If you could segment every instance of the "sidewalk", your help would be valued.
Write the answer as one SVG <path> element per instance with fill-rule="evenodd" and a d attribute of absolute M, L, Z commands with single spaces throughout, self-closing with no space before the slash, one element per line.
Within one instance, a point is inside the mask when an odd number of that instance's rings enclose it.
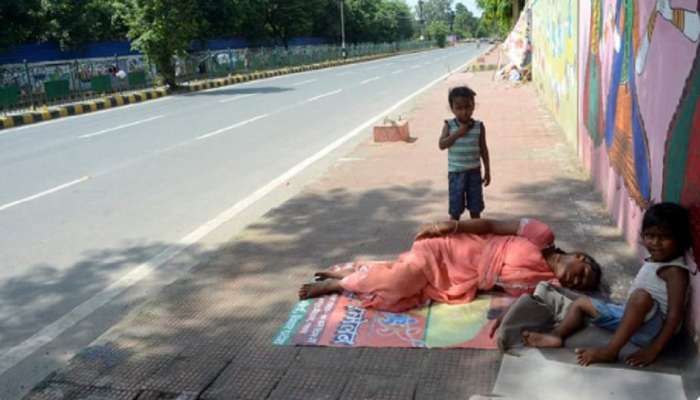
<path fill-rule="evenodd" d="M 447 88 L 466 82 L 478 92 L 475 116 L 485 122 L 491 158 L 493 183 L 486 190 L 486 218 L 536 217 L 552 224 L 560 248 L 590 251 L 604 266 L 604 279 L 616 299 L 621 299 L 638 267 L 636 258 L 609 219 L 598 196 L 580 168 L 574 151 L 564 140 L 553 120 L 539 103 L 532 84 L 518 87 L 491 81 L 492 72 L 457 73 L 420 96 L 407 112 L 414 142 L 374 144 L 368 138 L 350 154 L 334 163 L 320 179 L 306 187 L 301 193 L 264 216 L 183 279 L 165 288 L 159 295 L 74 358 L 66 368 L 53 374 L 26 398 L 33 399 L 285 399 L 466 399 L 475 394 L 492 394 L 504 358 L 494 350 L 355 349 L 272 346 L 272 340 L 296 300 L 297 287 L 316 269 L 357 258 L 390 258 L 409 248 L 413 234 L 421 223 L 447 217 L 446 154 L 438 150 L 437 143 L 443 119 L 450 117 L 447 99 Z"/>

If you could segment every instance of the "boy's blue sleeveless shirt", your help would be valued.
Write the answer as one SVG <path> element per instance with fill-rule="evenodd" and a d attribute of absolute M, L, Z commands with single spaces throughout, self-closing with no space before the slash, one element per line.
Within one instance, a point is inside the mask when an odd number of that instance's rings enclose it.
<path fill-rule="evenodd" d="M 448 172 L 461 172 L 480 168 L 481 164 L 480 157 L 480 149 L 481 121 L 474 120 L 472 127 L 465 136 L 458 139 L 448 150 Z M 459 128 L 459 124 L 455 118 L 448 121 L 448 130 L 450 134 L 454 134 Z"/>

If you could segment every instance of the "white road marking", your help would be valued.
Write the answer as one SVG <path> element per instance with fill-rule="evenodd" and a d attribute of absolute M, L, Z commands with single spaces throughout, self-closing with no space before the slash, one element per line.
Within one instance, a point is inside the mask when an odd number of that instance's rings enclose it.
<path fill-rule="evenodd" d="M 7 371 L 70 328 L 106 304 L 134 284 L 150 275 L 162 265 L 169 261 L 219 227 L 237 216 L 247 208 L 258 201 L 317 161 L 323 158 L 385 116 L 452 74 L 448 72 L 392 106 L 371 118 L 364 123 L 268 183 L 217 216 L 199 227 L 178 242 L 147 262 L 136 267 L 119 280 L 98 293 L 21 343 L 0 356 L 0 376 Z M 185 271 L 190 269 L 200 261 L 196 261 L 184 267 Z M 468 65 L 470 61 L 455 70 L 460 70 Z"/>
<path fill-rule="evenodd" d="M 0 130 L 0 136 L 24 130 L 40 127 L 45 125 L 75 120 L 81 118 L 99 116 L 111 112 L 123 110 L 138 106 L 153 104 L 160 102 L 172 100 L 177 97 L 172 96 L 167 96 L 155 99 L 132 104 L 105 109 L 72 116 L 63 117 L 56 119 L 35 123 L 24 126 L 9 128 Z"/>
<path fill-rule="evenodd" d="M 380 77 L 374 77 L 369 79 L 368 79 L 361 82 L 360 85 L 364 85 L 370 82 L 375 81 L 380 79 Z"/>
<path fill-rule="evenodd" d="M 310 79 L 305 81 L 299 82 L 292 84 L 292 86 L 300 86 L 311 83 L 317 81 L 317 79 Z"/>
<path fill-rule="evenodd" d="M 232 125 L 200 136 L 194 140 L 201 140 L 212 137 L 233 129 L 240 127 L 269 116 L 271 114 L 263 114 L 241 122 Z"/>
<path fill-rule="evenodd" d="M 42 192 L 19 200 L 0 206 L 0 212 L 10 208 L 39 198 L 59 191 L 78 184 L 83 182 L 89 179 L 88 175 L 83 177 L 75 180 L 55 187 L 51 189 Z"/>
<path fill-rule="evenodd" d="M 226 103 L 243 99 L 244 98 L 255 96 L 258 94 L 254 93 L 253 94 L 237 95 L 231 98 L 220 100 L 220 103 Z"/>
<path fill-rule="evenodd" d="M 401 69 L 391 72 L 392 76 L 394 74 L 398 74 L 404 71 L 403 69 Z"/>
<path fill-rule="evenodd" d="M 78 137 L 82 139 L 85 139 L 105 134 L 111 132 L 141 124 L 151 121 L 159 119 L 164 117 L 166 115 L 161 115 L 141 120 L 126 124 L 121 125 L 111 128 L 105 129 L 100 131 L 84 135 Z"/>
<path fill-rule="evenodd" d="M 342 89 L 340 89 L 330 92 L 317 96 L 311 98 L 306 100 L 305 103 L 307 103 L 315 101 L 325 97 L 331 96 L 339 93 L 342 92 Z"/>

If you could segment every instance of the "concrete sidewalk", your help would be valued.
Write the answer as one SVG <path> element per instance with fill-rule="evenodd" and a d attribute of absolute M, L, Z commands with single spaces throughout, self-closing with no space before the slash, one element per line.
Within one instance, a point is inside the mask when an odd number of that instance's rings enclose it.
<path fill-rule="evenodd" d="M 537 98 L 532 84 L 515 87 L 503 82 L 491 82 L 492 72 L 457 73 L 428 91 L 405 110 L 415 142 L 375 144 L 366 140 L 295 197 L 270 212 L 227 245 L 207 255 L 208 261 L 194 269 L 186 278 L 171 285 L 71 361 L 67 367 L 51 375 L 26 398 L 37 399 L 467 399 L 476 394 L 492 394 L 503 358 L 497 351 L 454 349 L 356 349 L 272 346 L 272 339 L 296 301 L 296 288 L 318 268 L 358 258 L 391 258 L 409 248 L 413 234 L 421 223 L 447 217 L 446 153 L 438 151 L 437 142 L 443 120 L 451 116 L 447 102 L 447 88 L 466 82 L 478 92 L 475 116 L 485 122 L 491 158 L 493 183 L 486 190 L 486 218 L 537 217 L 553 225 L 560 248 L 579 249 L 590 252 L 604 265 L 605 280 L 615 298 L 622 298 L 638 265 L 635 257 L 609 219 L 600 200 L 579 165 L 575 153 Z"/>

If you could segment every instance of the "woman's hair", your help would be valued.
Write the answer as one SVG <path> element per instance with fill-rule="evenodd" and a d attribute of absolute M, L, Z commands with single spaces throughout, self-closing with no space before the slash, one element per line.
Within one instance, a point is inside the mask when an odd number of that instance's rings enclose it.
<path fill-rule="evenodd" d="M 586 253 L 582 252 L 575 253 L 581 255 L 586 263 L 591 267 L 591 270 L 594 274 L 593 282 L 595 287 L 599 287 L 600 283 L 602 279 L 602 270 L 600 265 L 593 257 Z"/>
<path fill-rule="evenodd" d="M 642 234 L 646 230 L 653 227 L 657 227 L 669 231 L 683 253 L 690 247 L 692 242 L 688 211 L 683 207 L 675 203 L 669 202 L 663 202 L 654 205 L 647 209 L 644 215 L 642 223 Z"/>
<path fill-rule="evenodd" d="M 593 257 L 588 254 L 584 252 L 578 251 L 569 253 L 555 246 L 554 246 L 552 250 L 554 253 L 563 254 L 571 254 L 578 255 L 582 256 L 585 262 L 590 266 L 591 270 L 594 275 L 593 279 L 594 287 L 598 288 L 601 282 L 602 278 L 602 269 L 600 265 Z"/>
<path fill-rule="evenodd" d="M 477 93 L 466 85 L 462 86 L 455 87 L 449 90 L 448 97 L 448 101 L 451 108 L 455 99 L 459 97 L 463 97 L 468 99 L 474 101 L 476 94 Z"/>

